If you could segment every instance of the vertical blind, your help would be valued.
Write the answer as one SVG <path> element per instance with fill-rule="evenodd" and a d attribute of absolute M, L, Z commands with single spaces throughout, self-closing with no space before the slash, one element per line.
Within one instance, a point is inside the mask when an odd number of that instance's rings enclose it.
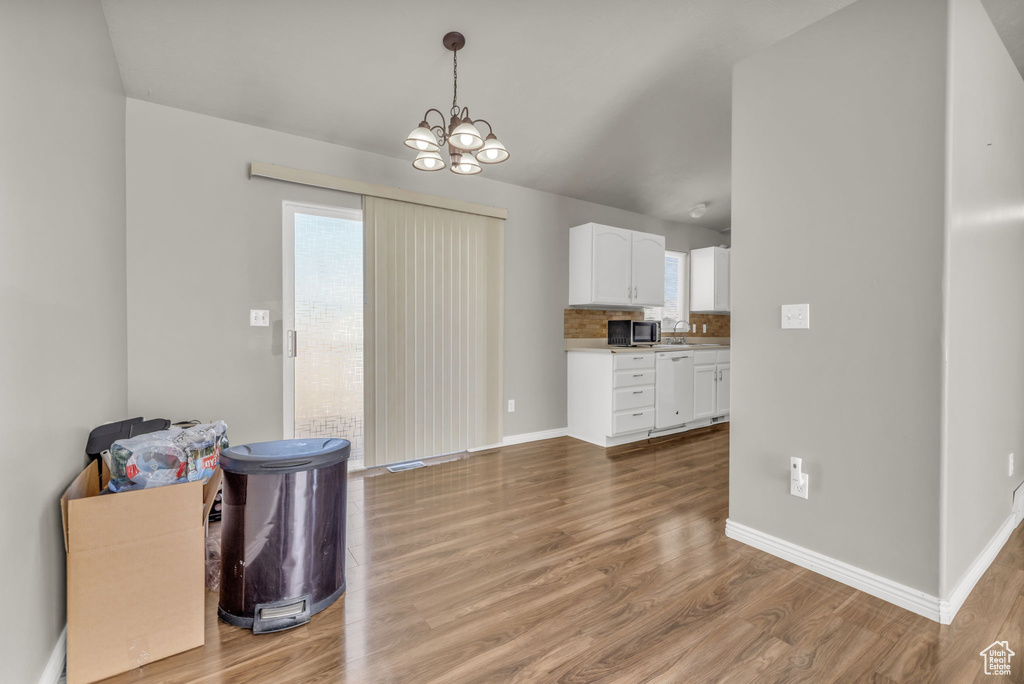
<path fill-rule="evenodd" d="M 366 466 L 379 465 L 462 451 L 500 442 L 502 430 L 501 403 L 503 298 L 503 220 L 495 218 L 368 196 L 364 198 L 367 283 L 366 322 Z"/>

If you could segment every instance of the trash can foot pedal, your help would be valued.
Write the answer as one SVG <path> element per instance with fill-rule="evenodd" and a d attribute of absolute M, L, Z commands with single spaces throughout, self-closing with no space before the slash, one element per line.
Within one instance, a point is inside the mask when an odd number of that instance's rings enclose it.
<path fill-rule="evenodd" d="M 311 603 L 309 595 L 297 599 L 261 604 L 257 604 L 255 608 L 255 615 L 252 626 L 253 634 L 259 634 L 280 631 L 301 625 L 309 622 L 311 615 Z"/>

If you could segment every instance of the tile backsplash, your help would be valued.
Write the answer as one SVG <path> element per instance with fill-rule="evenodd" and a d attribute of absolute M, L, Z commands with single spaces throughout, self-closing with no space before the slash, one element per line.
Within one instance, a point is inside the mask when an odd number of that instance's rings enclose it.
<path fill-rule="evenodd" d="M 564 338 L 569 339 L 607 338 L 607 320 L 643 320 L 643 311 L 580 309 L 566 308 L 564 312 Z"/>
<path fill-rule="evenodd" d="M 607 338 L 607 320 L 643 320 L 643 311 L 631 310 L 606 310 L 566 308 L 564 312 L 564 339 Z M 692 337 L 730 337 L 730 314 L 690 314 L 690 325 L 697 324 L 697 333 L 687 333 Z M 663 335 L 670 334 L 671 330 L 663 330 Z M 707 325 L 707 333 L 703 332 L 703 325 Z"/>

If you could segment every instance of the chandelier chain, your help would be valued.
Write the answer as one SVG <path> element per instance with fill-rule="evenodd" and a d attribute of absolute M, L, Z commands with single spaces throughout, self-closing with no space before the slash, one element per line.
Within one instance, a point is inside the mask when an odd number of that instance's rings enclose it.
<path fill-rule="evenodd" d="M 452 115 L 456 115 L 458 111 L 457 102 L 457 49 L 453 53 L 453 92 Z"/>

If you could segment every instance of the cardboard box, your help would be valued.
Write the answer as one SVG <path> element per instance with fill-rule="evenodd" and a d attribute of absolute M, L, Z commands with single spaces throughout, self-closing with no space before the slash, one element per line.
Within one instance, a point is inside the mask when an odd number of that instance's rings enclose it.
<path fill-rule="evenodd" d="M 67 557 L 67 684 L 88 684 L 204 644 L 205 520 L 220 484 L 220 469 L 205 486 L 199 482 L 170 485 L 151 489 L 100 495 L 98 462 L 94 462 L 73 481 L 60 499 Z M 110 477 L 105 465 L 102 471 L 104 488 Z"/>

